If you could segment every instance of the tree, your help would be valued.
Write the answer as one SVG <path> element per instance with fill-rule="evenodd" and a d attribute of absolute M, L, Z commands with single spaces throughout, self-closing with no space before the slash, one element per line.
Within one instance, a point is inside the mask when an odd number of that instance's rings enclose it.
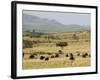
<path fill-rule="evenodd" d="M 62 50 L 65 46 L 68 46 L 68 43 L 66 42 L 58 42 L 60 43 L 56 43 L 56 47 L 57 46 L 61 47 Z"/>
<path fill-rule="evenodd" d="M 34 30 L 33 28 L 32 33 L 35 33 L 35 29 Z"/>
<path fill-rule="evenodd" d="M 33 42 L 29 40 L 23 40 L 23 48 L 32 48 L 33 46 Z"/>
<path fill-rule="evenodd" d="M 50 38 L 51 40 L 51 35 L 48 34 L 46 37 L 47 38 L 49 42 L 51 42 Z"/>
<path fill-rule="evenodd" d="M 26 30 L 25 32 L 30 33 L 30 30 Z"/>
<path fill-rule="evenodd" d="M 78 41 L 79 39 L 79 37 L 75 34 L 73 34 L 72 37 L 73 39 Z"/>

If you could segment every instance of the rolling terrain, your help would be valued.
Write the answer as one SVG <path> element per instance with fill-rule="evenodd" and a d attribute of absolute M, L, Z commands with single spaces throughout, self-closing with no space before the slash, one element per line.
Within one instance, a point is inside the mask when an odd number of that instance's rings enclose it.
<path fill-rule="evenodd" d="M 41 18 L 37 16 L 27 15 L 29 14 L 23 14 L 23 24 L 22 22 L 23 30 L 23 49 L 22 56 L 23 54 L 22 63 L 22 68 L 26 70 L 29 69 L 35 69 L 52 68 L 75 67 L 86 67 L 91 66 L 91 48 L 90 50 L 91 42 L 91 35 L 90 26 L 83 26 L 75 24 L 66 25 L 59 22 L 53 19 L 53 20 L 45 18 Z"/>

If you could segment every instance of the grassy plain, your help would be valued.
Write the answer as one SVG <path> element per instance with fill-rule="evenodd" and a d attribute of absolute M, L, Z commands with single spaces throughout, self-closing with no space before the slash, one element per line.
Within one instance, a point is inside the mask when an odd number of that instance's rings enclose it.
<path fill-rule="evenodd" d="M 69 32 L 55 33 L 43 34 L 39 37 L 37 37 L 23 36 L 23 40 L 28 40 L 36 43 L 33 43 L 31 48 L 23 48 L 23 55 L 24 53 L 22 64 L 22 68 L 25 69 L 34 69 L 51 68 L 55 68 L 72 67 L 81 67 L 90 66 L 91 64 L 91 59 L 90 40 L 91 42 L 90 37 L 90 32 L 86 31 L 82 32 Z M 62 48 L 59 46 L 55 46 L 57 45 L 55 44 L 60 42 L 67 42 L 68 44 L 69 45 L 65 46 Z M 42 56 L 50 58 L 48 59 L 50 60 L 44 60 L 46 59 L 41 60 L 40 57 Z M 71 52 L 73 55 L 74 59 L 71 60 L 70 57 Z M 58 54 L 58 56 L 53 58 L 50 56 L 56 56 L 54 55 Z M 60 55 L 59 51 L 59 49 L 62 53 Z M 84 57 L 84 54 L 86 54 L 88 55 Z M 75 36 L 72 35 L 76 34 L 75 35 Z M 47 36 L 50 35 L 50 37 Z M 68 55 L 67 57 L 65 56 Z M 34 57 L 29 57 L 32 56 Z"/>

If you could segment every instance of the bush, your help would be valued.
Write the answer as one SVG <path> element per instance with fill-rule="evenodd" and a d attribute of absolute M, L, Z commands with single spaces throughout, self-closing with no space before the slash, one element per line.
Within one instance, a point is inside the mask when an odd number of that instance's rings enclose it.
<path fill-rule="evenodd" d="M 57 46 L 61 47 L 62 50 L 65 46 L 68 46 L 68 43 L 66 42 L 58 42 L 60 43 L 56 43 L 56 47 Z"/>
<path fill-rule="evenodd" d="M 23 40 L 23 48 L 32 48 L 33 42 L 29 40 Z"/>
<path fill-rule="evenodd" d="M 73 39 L 78 41 L 79 39 L 79 37 L 75 34 L 73 34 L 72 36 L 72 40 Z"/>
<path fill-rule="evenodd" d="M 49 52 L 46 54 L 50 55 L 53 54 Z"/>

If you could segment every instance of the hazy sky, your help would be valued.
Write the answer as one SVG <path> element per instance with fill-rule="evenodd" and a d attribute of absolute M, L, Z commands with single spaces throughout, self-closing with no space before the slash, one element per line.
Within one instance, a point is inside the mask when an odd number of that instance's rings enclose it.
<path fill-rule="evenodd" d="M 23 13 L 30 15 L 37 16 L 41 18 L 46 18 L 51 20 L 55 20 L 61 23 L 66 25 L 73 24 L 79 25 L 86 26 L 91 24 L 91 14 L 85 13 L 73 13 L 69 12 L 71 13 L 67 12 L 53 12 L 47 11 L 49 12 L 45 11 L 35 11 L 27 10 L 23 10 Z"/>

